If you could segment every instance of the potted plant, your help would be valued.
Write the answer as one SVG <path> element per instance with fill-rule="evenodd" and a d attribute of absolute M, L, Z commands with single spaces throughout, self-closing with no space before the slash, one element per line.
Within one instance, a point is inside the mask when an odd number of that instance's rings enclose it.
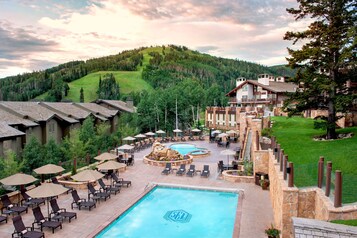
<path fill-rule="evenodd" d="M 280 231 L 279 230 L 275 228 L 273 224 L 271 224 L 271 227 L 266 229 L 265 232 L 265 234 L 267 234 L 269 238 L 279 238 Z"/>
<path fill-rule="evenodd" d="M 267 190 L 270 184 L 269 180 L 267 179 L 262 178 L 260 181 L 260 184 L 263 190 Z"/>

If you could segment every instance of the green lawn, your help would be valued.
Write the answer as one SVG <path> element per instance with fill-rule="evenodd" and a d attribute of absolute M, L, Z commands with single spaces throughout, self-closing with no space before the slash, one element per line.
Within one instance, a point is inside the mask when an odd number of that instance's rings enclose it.
<path fill-rule="evenodd" d="M 330 222 L 333 222 L 331 223 L 342 224 L 352 226 L 357 226 L 357 220 L 335 220 Z"/>
<path fill-rule="evenodd" d="M 274 124 L 273 129 L 273 134 L 281 145 L 285 152 L 289 157 L 289 161 L 294 162 L 295 174 L 295 185 L 299 187 L 316 186 L 317 182 L 317 166 L 320 155 L 325 157 L 325 162 L 332 161 L 333 167 L 333 171 L 338 170 L 342 170 L 343 182 L 343 203 L 357 202 L 357 135 L 357 127 L 341 129 L 337 132 L 353 132 L 355 136 L 353 138 L 333 141 L 312 141 L 314 136 L 324 134 L 325 131 L 313 129 L 313 120 L 299 117 L 294 117 L 290 118 L 284 117 L 273 117 Z"/>

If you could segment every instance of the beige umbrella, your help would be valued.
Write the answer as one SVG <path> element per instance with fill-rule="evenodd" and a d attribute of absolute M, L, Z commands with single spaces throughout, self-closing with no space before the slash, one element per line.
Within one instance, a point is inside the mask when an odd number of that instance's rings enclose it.
<path fill-rule="evenodd" d="M 238 131 L 232 130 L 230 130 L 225 132 L 228 134 L 238 134 Z"/>
<path fill-rule="evenodd" d="M 63 193 L 68 191 L 68 189 L 63 186 L 59 184 L 49 183 L 43 183 L 41 186 L 37 187 L 26 192 L 30 197 L 35 198 L 49 198 L 57 196 Z M 50 217 L 49 208 L 49 201 L 47 200 L 48 217 Z"/>
<path fill-rule="evenodd" d="M 216 136 L 218 137 L 222 137 L 220 138 L 225 137 L 229 136 L 229 135 L 225 133 L 221 133 Z"/>
<path fill-rule="evenodd" d="M 129 136 L 122 139 L 124 141 L 132 141 L 136 139 L 136 138 Z"/>
<path fill-rule="evenodd" d="M 106 162 L 96 166 L 98 169 L 103 170 L 115 170 L 126 167 L 127 166 L 123 163 L 121 163 L 114 161 L 108 161 Z"/>
<path fill-rule="evenodd" d="M 34 172 L 41 175 L 41 179 L 43 183 L 44 181 L 44 174 L 56 174 L 61 172 L 65 170 L 63 167 L 56 165 L 52 164 L 49 164 L 42 166 L 36 169 L 34 169 Z"/>
<path fill-rule="evenodd" d="M 22 173 L 17 173 L 15 174 L 0 180 L 0 184 L 1 183 L 5 185 L 16 186 L 21 186 L 20 190 L 23 189 L 23 185 L 25 185 L 37 181 L 37 179 L 31 175 L 26 174 Z M 20 192 L 19 195 L 18 199 L 20 200 Z"/>
<path fill-rule="evenodd" d="M 201 130 L 196 128 L 191 131 L 193 132 L 201 132 Z"/>
<path fill-rule="evenodd" d="M 146 135 L 140 134 L 133 136 L 136 138 L 146 138 Z"/>
<path fill-rule="evenodd" d="M 77 181 L 86 182 L 95 181 L 105 176 L 101 173 L 95 170 L 86 169 L 88 170 L 84 170 L 75 175 L 71 176 L 71 178 Z"/>
<path fill-rule="evenodd" d="M 173 132 L 177 133 L 181 133 L 183 131 L 179 129 L 174 129 Z"/>
<path fill-rule="evenodd" d="M 119 147 L 118 146 L 118 150 L 124 150 L 125 151 L 126 150 L 130 150 L 134 149 L 134 146 L 128 145 L 123 145 Z"/>
<path fill-rule="evenodd" d="M 155 133 L 150 131 L 150 132 L 145 133 L 145 135 L 150 136 L 155 136 L 157 134 Z"/>
<path fill-rule="evenodd" d="M 228 165 L 229 163 L 229 157 L 230 155 L 234 155 L 237 153 L 235 151 L 228 149 L 221 151 L 220 154 L 225 155 L 227 155 L 228 161 Z"/>
<path fill-rule="evenodd" d="M 75 175 L 71 176 L 71 178 L 77 181 L 88 182 L 95 181 L 105 176 L 101 173 L 95 170 L 86 169 L 88 170 L 84 170 Z M 90 194 L 88 190 L 88 192 L 88 201 Z"/>
<path fill-rule="evenodd" d="M 166 132 L 162 130 L 159 130 L 155 132 L 158 134 L 165 134 Z"/>
<path fill-rule="evenodd" d="M 117 158 L 118 156 L 114 154 L 106 152 L 105 152 L 93 158 L 100 161 L 110 160 L 113 160 Z"/>
<path fill-rule="evenodd" d="M 56 165 L 52 164 L 49 164 L 45 165 L 36 169 L 34 169 L 34 172 L 37 174 L 54 174 L 59 173 L 65 170 L 63 167 Z"/>
<path fill-rule="evenodd" d="M 16 173 L 18 174 L 15 174 L 0 180 L 1 183 L 5 185 L 13 185 L 11 186 L 23 185 L 31 183 L 36 181 L 37 179 L 31 175 L 20 173 Z"/>

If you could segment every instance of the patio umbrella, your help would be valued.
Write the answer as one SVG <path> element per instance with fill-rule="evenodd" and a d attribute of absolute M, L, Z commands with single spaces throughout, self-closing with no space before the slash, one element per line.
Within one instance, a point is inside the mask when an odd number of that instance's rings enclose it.
<path fill-rule="evenodd" d="M 44 175 L 47 174 L 56 174 L 61 172 L 65 170 L 63 167 L 56 165 L 52 164 L 48 164 L 43 166 L 42 166 L 38 168 L 34 169 L 34 172 L 41 175 L 41 179 L 43 183 L 44 181 Z"/>
<path fill-rule="evenodd" d="M 123 151 L 127 150 L 131 150 L 134 149 L 134 146 L 128 145 L 123 145 L 119 147 L 118 146 L 118 150 L 123 150 Z"/>
<path fill-rule="evenodd" d="M 238 134 L 238 131 L 232 130 L 230 130 L 225 132 L 228 134 Z"/>
<path fill-rule="evenodd" d="M 103 170 L 115 170 L 126 167 L 127 166 L 123 163 L 121 163 L 114 161 L 109 161 L 105 162 L 101 164 L 96 166 L 98 169 Z"/>
<path fill-rule="evenodd" d="M 158 134 L 165 134 L 166 132 L 162 130 L 159 130 L 155 132 Z"/>
<path fill-rule="evenodd" d="M 77 181 L 86 182 L 88 183 L 92 181 L 95 181 L 105 176 L 101 173 L 95 170 L 85 169 L 87 170 L 84 170 L 75 175 L 71 176 L 71 178 Z M 88 200 L 90 195 L 88 191 Z"/>
<path fill-rule="evenodd" d="M 179 129 L 174 129 L 173 132 L 177 133 L 181 133 L 183 131 Z"/>
<path fill-rule="evenodd" d="M 227 155 L 228 165 L 229 163 L 229 157 L 230 155 L 234 155 L 237 153 L 235 151 L 228 149 L 221 151 L 220 154 L 225 155 Z"/>
<path fill-rule="evenodd" d="M 63 186 L 59 184 L 49 183 L 43 183 L 42 185 L 30 190 L 26 192 L 30 197 L 35 198 L 47 198 L 47 203 L 48 217 L 50 217 L 49 207 L 49 203 L 48 198 L 54 197 L 64 193 L 68 191 L 68 189 Z"/>
<path fill-rule="evenodd" d="M 155 136 L 157 134 L 155 133 L 150 131 L 150 132 L 145 133 L 146 136 Z"/>
<path fill-rule="evenodd" d="M 146 135 L 140 134 L 133 136 L 136 138 L 146 138 Z"/>
<path fill-rule="evenodd" d="M 220 138 L 229 136 L 229 135 L 225 133 L 221 133 L 217 135 L 217 137 L 221 137 Z"/>
<path fill-rule="evenodd" d="M 196 128 L 190 131 L 194 132 L 201 132 L 201 130 Z"/>
<path fill-rule="evenodd" d="M 212 131 L 212 134 L 217 134 L 221 133 L 221 130 L 216 130 Z"/>
<path fill-rule="evenodd" d="M 95 170 L 87 169 L 80 172 L 79 173 L 72 176 L 70 177 L 73 179 L 77 181 L 84 182 L 96 181 L 104 176 L 105 175 Z"/>
<path fill-rule="evenodd" d="M 100 161 L 109 160 L 113 160 L 117 158 L 118 156 L 111 153 L 105 152 L 93 158 Z"/>
<path fill-rule="evenodd" d="M 25 185 L 36 181 L 37 179 L 31 175 L 21 173 L 17 173 L 15 174 L 0 180 L 1 183 L 5 185 L 13 185 L 11 186 Z"/>
<path fill-rule="evenodd" d="M 122 139 L 124 141 L 132 141 L 136 139 L 136 138 L 129 136 Z"/>

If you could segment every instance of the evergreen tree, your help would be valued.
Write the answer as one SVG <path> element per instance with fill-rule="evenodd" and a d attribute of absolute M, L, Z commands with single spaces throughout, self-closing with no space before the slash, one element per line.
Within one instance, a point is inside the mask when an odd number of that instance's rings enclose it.
<path fill-rule="evenodd" d="M 22 156 L 24 161 L 24 172 L 31 173 L 33 169 L 37 168 L 45 164 L 44 162 L 43 155 L 43 147 L 40 143 L 36 138 L 37 137 L 31 137 L 30 141 L 25 145 Z"/>
<path fill-rule="evenodd" d="M 1 158 L 0 156 L 0 179 L 10 176 L 19 172 L 20 172 L 24 165 L 23 162 L 19 162 L 16 157 L 16 155 L 13 151 L 9 150 L 5 152 L 5 158 Z"/>
<path fill-rule="evenodd" d="M 80 102 L 83 103 L 84 101 L 84 95 L 83 90 L 84 92 L 83 87 L 81 87 L 80 92 Z"/>
<path fill-rule="evenodd" d="M 292 40 L 294 44 L 301 41 L 303 44 L 301 48 L 296 50 L 288 49 L 290 56 L 288 60 L 290 66 L 298 70 L 293 81 L 299 84 L 302 88 L 301 92 L 295 92 L 285 104 L 286 108 L 290 102 L 296 103 L 296 107 L 290 108 L 290 114 L 308 109 L 324 108 L 328 110 L 328 116 L 326 119 L 326 124 L 327 138 L 332 139 L 336 138 L 336 129 L 335 122 L 340 118 L 335 115 L 339 112 L 346 112 L 351 106 L 353 98 L 357 96 L 350 95 L 346 90 L 346 81 L 349 79 L 355 79 L 356 75 L 352 76 L 356 71 L 356 54 L 357 50 L 356 29 L 357 21 L 355 0 L 298 0 L 299 8 L 297 9 L 292 8 L 287 10 L 290 14 L 294 15 L 296 20 L 300 20 L 309 17 L 314 20 L 306 30 L 298 32 L 286 32 L 284 40 Z"/>

